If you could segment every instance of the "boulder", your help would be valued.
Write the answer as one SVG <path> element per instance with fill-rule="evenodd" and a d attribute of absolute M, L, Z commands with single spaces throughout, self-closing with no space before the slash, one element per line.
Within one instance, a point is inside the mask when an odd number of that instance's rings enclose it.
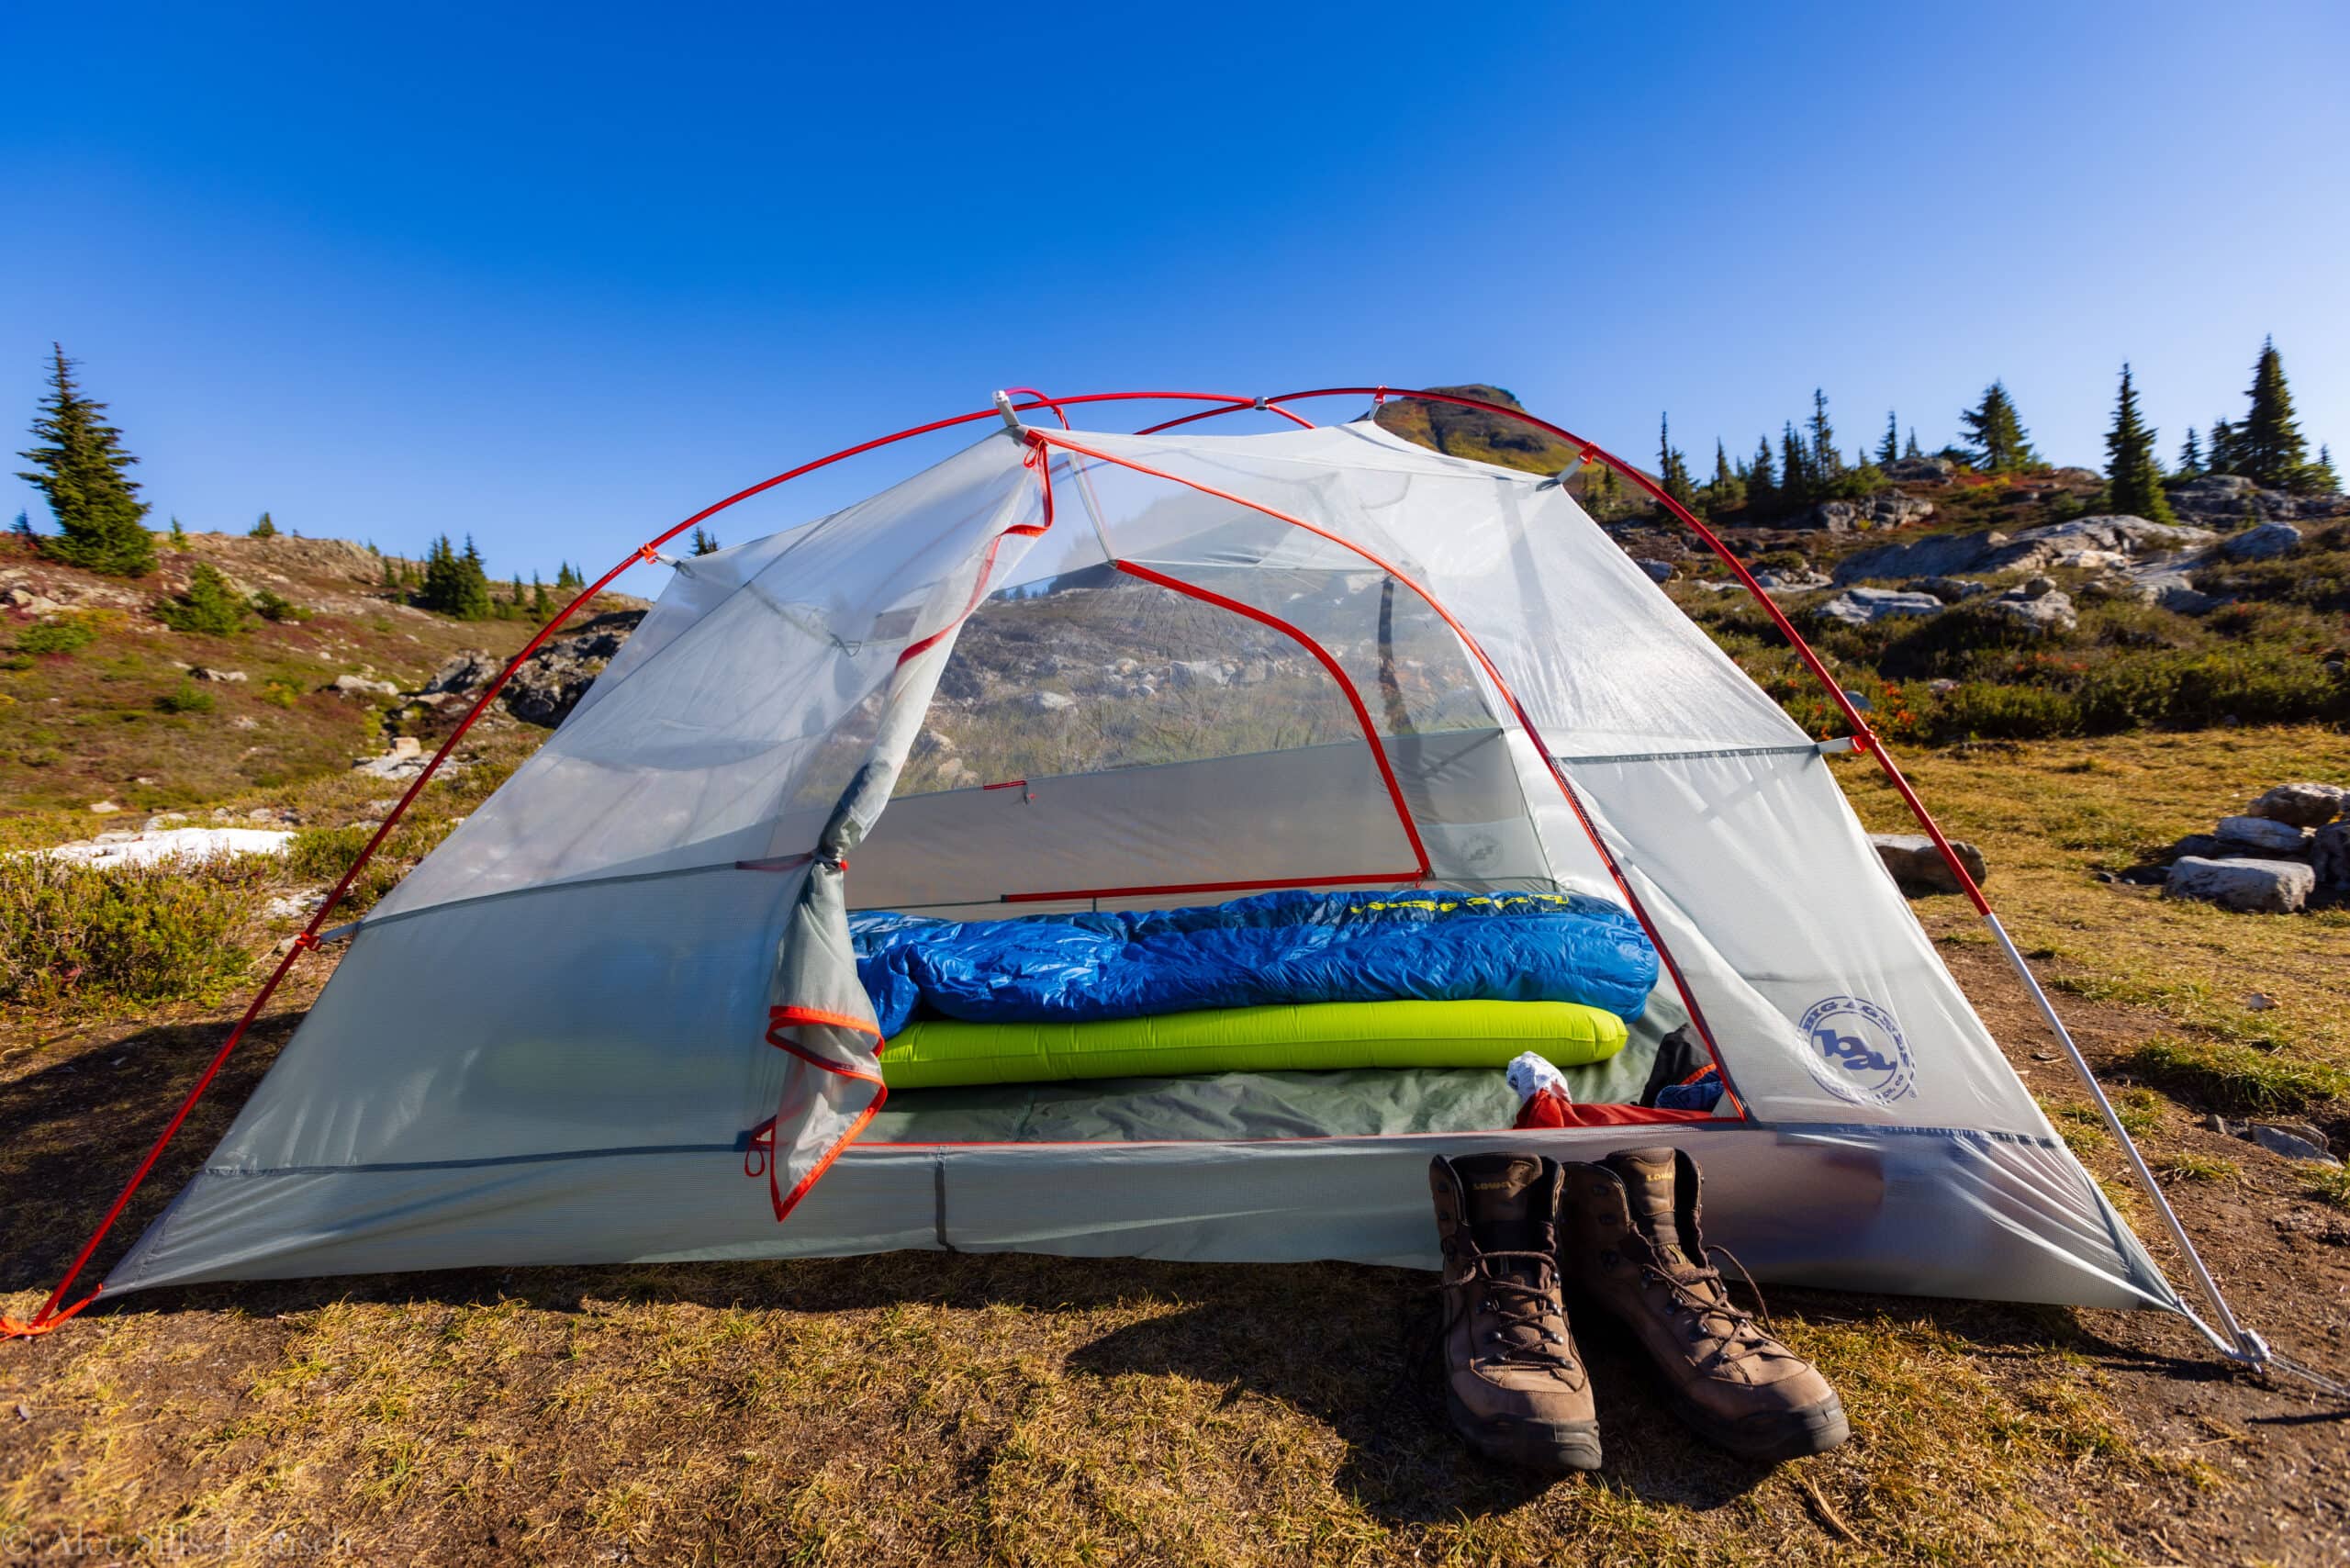
<path fill-rule="evenodd" d="M 246 683 L 249 678 L 247 673 L 240 670 L 220 669 L 199 666 L 190 666 L 188 673 L 192 679 L 229 683 Z"/>
<path fill-rule="evenodd" d="M 1904 457 L 1881 466 L 1887 478 L 1903 483 L 1945 485 L 1953 482 L 1957 465 L 1950 459 L 1930 456 Z"/>
<path fill-rule="evenodd" d="M 1677 568 L 1670 563 L 1652 559 L 1636 559 L 1634 564 L 1652 580 L 1660 584 L 1672 580 L 1677 574 Z"/>
<path fill-rule="evenodd" d="M 2039 635 L 2062 634 L 2075 630 L 2078 622 L 2077 612 L 2070 597 L 2044 578 L 2035 578 L 2033 585 L 2046 584 L 2034 592 L 2031 585 L 2011 590 L 1989 601 L 1990 608 Z"/>
<path fill-rule="evenodd" d="M 397 696 L 399 689 L 393 682 L 370 678 L 353 674 L 346 674 L 336 678 L 330 688 L 340 695 L 374 698 Z"/>
<path fill-rule="evenodd" d="M 2311 1124 L 2253 1123 L 2247 1126 L 2243 1136 L 2270 1152 L 2290 1160 L 2337 1167 L 2342 1163 L 2333 1156 L 2322 1133 Z"/>
<path fill-rule="evenodd" d="M 1831 579 L 1813 570 L 1791 570 L 1785 572 L 1766 570 L 1752 574 L 1757 586 L 1770 593 L 1814 591 L 1832 586 Z"/>
<path fill-rule="evenodd" d="M 1907 616 L 1929 616 L 1940 613 L 1944 607 L 1943 601 L 1930 593 L 1900 591 L 1863 587 L 1849 588 L 1814 610 L 1816 616 L 1855 626 L 1870 624 L 1886 618 Z"/>
<path fill-rule="evenodd" d="M 2165 859 L 2173 860 L 2185 857 L 2219 857 L 2231 852 L 2232 847 L 2215 835 L 2208 834 L 2190 834 L 2178 840 L 2165 854 Z M 2240 846 L 2234 846 L 2239 853 Z"/>
<path fill-rule="evenodd" d="M 1077 704 L 1074 698 L 1065 693 L 1047 690 L 1040 690 L 1025 694 L 1021 700 L 1022 705 L 1035 711 L 1049 713 L 1065 711 L 1074 708 Z"/>
<path fill-rule="evenodd" d="M 1933 503 L 1889 488 L 1858 500 L 1837 499 L 1823 501 L 1784 521 L 1781 526 L 1795 529 L 1816 529 L 1837 534 L 1864 529 L 1891 529 L 1917 523 L 1933 516 Z"/>
<path fill-rule="evenodd" d="M 2310 862 L 2318 885 L 2333 890 L 2350 889 L 2350 820 L 2326 825 L 2316 830 L 2310 846 Z"/>
<path fill-rule="evenodd" d="M 1169 675 L 1174 685 L 1180 689 L 1223 686 L 1228 683 L 1228 675 L 1217 662 L 1209 660 L 1177 661 L 1170 666 Z M 1039 697 L 1054 695 L 1050 693 L 1037 693 Z"/>
<path fill-rule="evenodd" d="M 1870 834 L 1870 840 L 1886 867 L 1906 895 L 1914 896 L 1929 893 L 1957 893 L 1964 890 L 1930 836 L 1923 834 Z M 1979 885 L 1987 880 L 1987 866 L 1978 847 L 1968 842 L 1953 839 L 1950 846 L 1969 876 Z"/>
<path fill-rule="evenodd" d="M 2309 836 L 2302 827 L 2261 816 L 2234 815 L 2220 818 L 2215 831 L 2219 839 L 2229 846 L 2268 853 L 2298 854 L 2306 847 Z"/>
<path fill-rule="evenodd" d="M 2288 522 L 2273 521 L 2263 523 L 2221 541 L 2216 548 L 2229 559 L 2241 562 L 2268 559 L 2289 552 L 2302 542 L 2302 533 Z"/>
<path fill-rule="evenodd" d="M 2163 888 L 2165 897 L 2200 900 L 2236 912 L 2289 913 L 2302 911 L 2315 884 L 2311 866 L 2299 861 L 2248 858 L 2221 860 L 2186 856 L 2174 863 Z"/>
<path fill-rule="evenodd" d="M 2276 786 L 2255 800 L 2246 814 L 2307 828 L 2319 827 L 2350 807 L 2350 788 L 2312 782 L 2294 782 Z"/>

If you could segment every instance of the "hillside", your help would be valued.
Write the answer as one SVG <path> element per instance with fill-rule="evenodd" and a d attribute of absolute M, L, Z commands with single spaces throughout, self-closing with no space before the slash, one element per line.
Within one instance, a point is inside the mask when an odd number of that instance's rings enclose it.
<path fill-rule="evenodd" d="M 183 549 L 162 541 L 160 570 L 134 582 L 57 565 L 14 535 L 0 543 L 0 814 L 114 806 L 131 813 L 182 807 L 347 769 L 356 758 L 383 751 L 393 693 L 417 688 L 460 649 L 509 656 L 536 627 L 524 618 L 461 622 L 415 608 L 385 584 L 385 559 L 346 541 L 189 534 Z M 186 589 L 198 563 L 213 566 L 249 609 L 241 630 L 221 636 L 173 630 L 157 610 Z M 612 608 L 643 602 L 611 595 Z"/>

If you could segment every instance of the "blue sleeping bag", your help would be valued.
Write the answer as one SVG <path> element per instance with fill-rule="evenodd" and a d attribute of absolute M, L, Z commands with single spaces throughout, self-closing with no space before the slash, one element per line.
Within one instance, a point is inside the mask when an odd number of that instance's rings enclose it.
<path fill-rule="evenodd" d="M 1210 906 L 1148 912 L 1076 913 L 967 924 L 878 911 L 850 917 L 858 971 L 886 1036 L 895 1035 L 920 1012 L 972 1022 L 1075 1023 L 1224 1008 L 1359 1001 L 1488 999 L 1579 1002 L 1630 1018 L 1640 1013 L 1659 970 L 1655 952 L 1635 918 L 1613 902 L 1580 894 L 1284 890 Z"/>

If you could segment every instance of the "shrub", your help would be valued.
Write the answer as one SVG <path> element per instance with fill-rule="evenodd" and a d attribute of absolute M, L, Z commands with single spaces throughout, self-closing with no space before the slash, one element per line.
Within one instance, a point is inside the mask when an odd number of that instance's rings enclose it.
<path fill-rule="evenodd" d="M 292 683 L 281 679 L 265 682 L 261 694 L 264 700 L 282 709 L 290 710 L 297 706 L 301 695 L 300 689 Z"/>
<path fill-rule="evenodd" d="M 404 821 L 372 858 L 333 913 L 335 918 L 352 919 L 377 902 L 455 826 L 453 820 Z M 355 824 L 348 827 L 306 829 L 297 833 L 287 846 L 285 864 L 288 873 L 302 880 L 334 885 L 347 873 L 376 830 L 373 824 Z"/>
<path fill-rule="evenodd" d="M 157 607 L 156 617 L 173 630 L 189 633 L 226 636 L 243 630 L 249 612 L 245 604 L 234 592 L 225 577 L 208 563 L 199 563 L 193 568 L 187 589 Z"/>
<path fill-rule="evenodd" d="M 159 695 L 155 700 L 155 707 L 167 713 L 208 713 L 214 710 L 217 701 L 210 692 L 198 688 L 185 678 L 178 687 Z"/>
<path fill-rule="evenodd" d="M 15 644 L 16 652 L 27 655 L 71 655 L 95 639 L 97 630 L 85 621 L 74 618 L 56 620 L 33 625 L 18 634 Z"/>
<path fill-rule="evenodd" d="M 2069 693 L 2036 686 L 2007 686 L 1968 681 L 1943 694 L 1930 723 L 1935 738 L 1944 742 L 1980 739 L 2031 739 L 2078 734 L 2083 719 L 2078 703 Z"/>
<path fill-rule="evenodd" d="M 252 597 L 252 608 L 264 619 L 278 623 L 305 622 L 312 618 L 313 611 L 299 606 L 269 589 L 263 588 Z"/>
<path fill-rule="evenodd" d="M 243 970 L 248 956 L 229 940 L 266 868 L 249 858 L 101 869 L 28 856 L 0 859 L 0 1002 L 39 1007 L 83 998 L 148 1002 L 207 998 Z"/>

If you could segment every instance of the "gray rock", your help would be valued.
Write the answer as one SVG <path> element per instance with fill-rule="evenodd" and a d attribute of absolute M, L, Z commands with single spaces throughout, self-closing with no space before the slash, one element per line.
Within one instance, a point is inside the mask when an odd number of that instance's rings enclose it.
<path fill-rule="evenodd" d="M 368 678 L 356 675 L 348 674 L 336 678 L 331 688 L 340 695 L 367 697 L 390 697 L 398 695 L 398 689 L 394 682 Z"/>
<path fill-rule="evenodd" d="M 245 683 L 250 678 L 245 671 L 220 669 L 199 666 L 190 666 L 188 673 L 193 679 L 230 683 Z"/>
<path fill-rule="evenodd" d="M 1170 678 L 1177 688 L 1217 687 L 1228 684 L 1228 676 L 1220 664 L 1211 660 L 1176 661 L 1170 667 Z"/>
<path fill-rule="evenodd" d="M 1660 584 L 1672 580 L 1677 574 L 1677 568 L 1670 563 L 1652 559 L 1635 559 L 1635 565 L 1652 580 Z"/>
<path fill-rule="evenodd" d="M 1921 456 L 1899 459 L 1882 467 L 1888 478 L 1904 483 L 1947 485 L 1954 479 L 1957 465 L 1950 460 L 1939 457 Z"/>
<path fill-rule="evenodd" d="M 504 664 L 487 650 L 468 648 L 459 651 L 442 663 L 420 690 L 425 694 L 456 693 L 475 689 L 493 678 Z"/>
<path fill-rule="evenodd" d="M 1931 594 L 1946 603 L 1956 603 L 1993 591 L 1991 585 L 1963 577 L 1940 576 L 1917 579 L 1905 585 L 1909 591 Z"/>
<path fill-rule="evenodd" d="M 575 633 L 550 641 L 523 664 L 501 691 L 498 701 L 518 720 L 549 728 L 557 725 L 567 716 L 643 618 L 643 610 L 609 611 L 584 622 Z"/>
<path fill-rule="evenodd" d="M 1889 488 L 1859 500 L 1834 499 L 1821 502 L 1784 521 L 1781 526 L 1795 529 L 1816 529 L 1837 534 L 1868 529 L 1893 529 L 1919 522 L 1934 515 L 1933 503 Z"/>
<path fill-rule="evenodd" d="M 1813 591 L 1832 586 L 1829 577 L 1815 571 L 1808 570 L 1779 572 L 1766 570 L 1753 574 L 1755 584 L 1769 593 Z"/>
<path fill-rule="evenodd" d="M 2029 588 L 2013 589 L 1988 602 L 1991 610 L 2012 620 L 2039 635 L 2067 633 L 2077 627 L 2077 612 L 2070 597 L 2051 583 L 2036 594 Z M 2048 583 L 2043 579 L 2034 579 L 2034 583 Z"/>
<path fill-rule="evenodd" d="M 1942 600 L 1931 594 L 1859 587 L 1851 588 L 1816 608 L 1813 614 L 1851 625 L 1866 625 L 1889 617 L 1929 616 L 1940 613 L 1944 607 Z"/>
<path fill-rule="evenodd" d="M 2201 900 L 2236 912 L 2291 913 L 2303 910 L 2315 883 L 2311 866 L 2299 861 L 2259 859 L 2216 860 L 2186 856 L 2174 863 L 2164 887 L 2165 897 Z"/>
<path fill-rule="evenodd" d="M 2130 515 L 2099 515 L 2023 530 L 2011 537 L 1997 532 L 1934 536 L 1910 544 L 1883 546 L 1849 556 L 1837 568 L 1837 581 L 1846 583 L 1863 579 L 1948 575 L 1962 572 L 2034 568 L 2089 551 L 2132 557 L 2155 550 L 2175 550 L 2209 544 L 2218 537 L 2209 530 L 2155 523 Z"/>
<path fill-rule="evenodd" d="M 2287 522 L 2271 521 L 2221 540 L 2216 548 L 2232 561 L 2250 561 L 2272 558 L 2290 551 L 2302 542 L 2302 532 Z"/>
<path fill-rule="evenodd" d="M 2271 1152 L 2290 1160 L 2337 1167 L 2342 1163 L 2332 1153 L 2319 1130 L 2305 1124 L 2279 1124 L 2255 1123 L 2248 1126 L 2244 1132 L 2250 1140 Z"/>
<path fill-rule="evenodd" d="M 1065 711 L 1077 706 L 1076 700 L 1068 694 L 1047 690 L 1041 690 L 1025 694 L 1021 700 L 1023 705 L 1035 711 L 1051 713 Z"/>
<path fill-rule="evenodd" d="M 2262 794 L 2248 807 L 2249 815 L 2311 828 L 2321 826 L 2350 806 L 2350 788 L 2306 781 L 2277 785 Z"/>
<path fill-rule="evenodd" d="M 2258 816 L 2234 815 L 2220 818 L 2215 834 L 2224 843 L 2232 846 L 2272 853 L 2299 853 L 2306 847 L 2309 836 L 2305 830 L 2289 823 Z"/>
<path fill-rule="evenodd" d="M 1963 891 L 1958 879 L 1927 834 L 1870 834 L 1870 840 L 1888 871 L 1906 894 L 1913 897 L 1927 893 L 1955 893 Z M 1971 878 L 1979 885 L 1987 880 L 1987 866 L 1978 847 L 1966 841 L 1952 840 L 1951 847 Z"/>
<path fill-rule="evenodd" d="M 2326 825 L 2316 830 L 2310 846 L 2310 862 L 2318 885 L 2331 889 L 2350 889 L 2350 820 Z"/>
<path fill-rule="evenodd" d="M 2182 857 L 2219 857 L 2230 852 L 2231 847 L 2214 834 L 2191 834 L 2181 838 L 2165 852 L 2165 858 L 2174 860 Z"/>

